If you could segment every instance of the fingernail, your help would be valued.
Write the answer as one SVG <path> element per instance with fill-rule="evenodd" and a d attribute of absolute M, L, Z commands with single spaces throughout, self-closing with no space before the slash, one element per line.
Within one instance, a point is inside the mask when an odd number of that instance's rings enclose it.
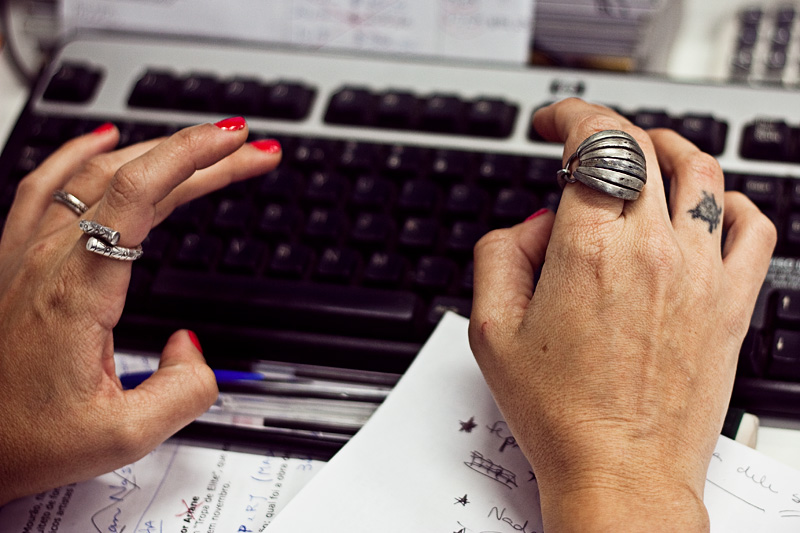
<path fill-rule="evenodd" d="M 279 153 L 282 149 L 280 144 L 277 140 L 273 139 L 264 139 L 262 140 L 257 140 L 250 143 L 254 147 L 261 151 L 271 154 Z"/>
<path fill-rule="evenodd" d="M 203 350 L 201 345 L 197 336 L 193 331 L 189 330 L 188 331 L 188 335 L 191 341 L 201 354 L 203 353 Z"/>
<path fill-rule="evenodd" d="M 98 135 L 107 133 L 113 130 L 115 126 L 114 125 L 114 124 L 110 122 L 106 122 L 95 129 L 91 132 Z"/>
<path fill-rule="evenodd" d="M 542 208 L 531 215 L 527 218 L 526 217 L 525 222 L 529 221 L 538 217 L 550 211 L 546 208 Z"/>
<path fill-rule="evenodd" d="M 225 119 L 215 123 L 216 126 L 221 129 L 227 131 L 237 131 L 242 130 L 246 126 L 246 122 L 244 118 L 240 116 Z"/>

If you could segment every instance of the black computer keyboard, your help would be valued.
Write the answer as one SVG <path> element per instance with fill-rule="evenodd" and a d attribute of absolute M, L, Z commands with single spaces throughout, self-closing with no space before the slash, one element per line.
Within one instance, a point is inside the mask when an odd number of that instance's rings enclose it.
<path fill-rule="evenodd" d="M 269 174 L 236 184 L 179 208 L 144 241 L 145 256 L 135 263 L 126 308 L 115 334 L 117 348 L 159 351 L 170 332 L 185 326 L 198 332 L 211 363 L 234 366 L 247 360 L 274 360 L 401 373 L 444 312 L 452 310 L 468 317 L 471 307 L 473 244 L 487 231 L 517 223 L 541 207 L 557 209 L 560 192 L 555 179 L 561 158 L 561 146 L 542 142 L 528 126 L 535 107 L 573 94 L 614 107 L 643 127 L 672 127 L 718 158 L 726 171 L 726 187 L 743 191 L 774 220 L 781 237 L 741 355 L 733 402 L 754 412 L 800 416 L 800 179 L 800 94 L 776 89 L 682 84 L 638 76 L 549 70 L 451 65 L 317 53 L 103 37 L 75 41 L 67 45 L 43 74 L 0 158 L 0 221 L 5 217 L 17 182 L 65 140 L 110 120 L 120 128 L 123 145 L 170 133 L 183 126 L 240 114 L 248 118 L 253 138 L 277 138 L 285 151 L 280 167 Z"/>

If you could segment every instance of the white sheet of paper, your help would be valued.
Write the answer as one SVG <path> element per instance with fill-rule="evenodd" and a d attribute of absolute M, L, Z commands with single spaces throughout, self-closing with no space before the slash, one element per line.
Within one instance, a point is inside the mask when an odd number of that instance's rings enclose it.
<path fill-rule="evenodd" d="M 62 0 L 62 21 L 66 31 L 81 29 L 98 29 L 196 36 L 258 42 L 276 42 L 320 48 L 338 48 L 466 59 L 523 63 L 527 61 L 533 24 L 534 0 L 296 0 L 231 0 L 224 2 L 212 0 Z"/>
<path fill-rule="evenodd" d="M 296 497 L 270 527 L 271 533 L 325 530 L 330 533 L 425 531 L 443 533 L 461 532 L 542 533 L 537 485 L 530 467 L 507 429 L 468 346 L 466 319 L 448 313 L 392 393 L 366 425 Z M 800 532 L 800 473 L 721 436 L 709 472 L 705 500 L 710 512 L 713 533 Z"/>
<path fill-rule="evenodd" d="M 0 509 L 0 532 L 99 533 L 207 533 L 263 531 L 286 504 L 325 464 L 318 461 L 263 456 L 166 443 L 136 463 L 88 481 L 71 485 L 12 502 Z"/>

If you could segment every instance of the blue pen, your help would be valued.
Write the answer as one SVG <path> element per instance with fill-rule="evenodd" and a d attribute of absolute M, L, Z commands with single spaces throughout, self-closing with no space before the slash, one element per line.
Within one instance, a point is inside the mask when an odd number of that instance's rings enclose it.
<path fill-rule="evenodd" d="M 256 381 L 275 380 L 275 377 L 262 372 L 254 372 L 213 369 L 218 385 L 229 385 L 246 381 Z M 123 389 L 131 389 L 136 387 L 153 374 L 153 371 L 143 371 L 130 373 L 119 376 Z M 277 379 L 281 381 L 291 381 L 296 378 L 288 374 Z"/>

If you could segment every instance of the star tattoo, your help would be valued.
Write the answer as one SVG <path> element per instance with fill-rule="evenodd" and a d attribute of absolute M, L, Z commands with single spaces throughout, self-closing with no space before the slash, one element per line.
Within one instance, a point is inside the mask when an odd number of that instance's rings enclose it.
<path fill-rule="evenodd" d="M 709 195 L 706 191 L 702 191 L 703 197 L 696 207 L 688 211 L 691 215 L 693 219 L 699 219 L 709 224 L 709 233 L 713 233 L 713 230 L 719 225 L 723 209 L 717 205 L 715 198 L 713 194 Z"/>
<path fill-rule="evenodd" d="M 474 416 L 469 419 L 467 422 L 461 421 L 458 422 L 462 425 L 459 431 L 463 431 L 469 433 L 471 433 L 472 429 L 474 429 L 477 425 L 474 420 Z"/>

